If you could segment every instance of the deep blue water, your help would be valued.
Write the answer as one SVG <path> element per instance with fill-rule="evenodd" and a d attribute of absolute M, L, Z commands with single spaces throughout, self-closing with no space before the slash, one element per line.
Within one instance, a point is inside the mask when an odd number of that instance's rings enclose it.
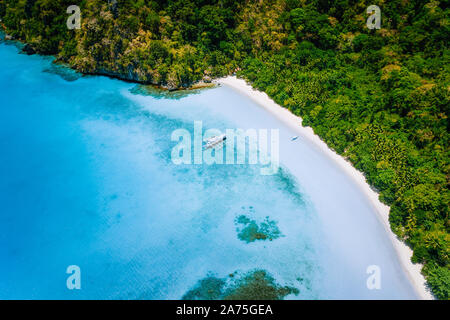
<path fill-rule="evenodd" d="M 192 131 L 194 120 L 202 120 L 205 128 L 233 128 L 253 125 L 256 120 L 264 127 L 277 127 L 267 115 L 258 111 L 254 103 L 225 87 L 209 90 L 177 100 L 134 94 L 137 85 L 103 77 L 81 77 L 67 69 L 55 67 L 49 57 L 19 55 L 16 46 L 0 44 L 0 299 L 179 299 L 200 280 L 210 274 L 223 278 L 236 270 L 243 273 L 256 269 L 267 270 L 279 284 L 299 288 L 300 294 L 285 297 L 291 299 L 345 298 L 410 298 L 415 296 L 400 270 L 389 241 L 365 202 L 345 178 L 306 146 L 301 146 L 308 172 L 323 172 L 313 180 L 338 191 L 333 195 L 324 191 L 318 202 L 312 180 L 297 181 L 285 169 L 273 176 L 262 176 L 257 165 L 174 165 L 169 157 L 175 144 L 170 138 L 173 131 L 182 127 Z M 235 220 L 241 214 L 261 222 L 266 217 L 275 222 L 283 236 L 272 241 L 245 242 L 239 239 Z M 383 272 L 383 290 L 369 291 L 365 284 L 365 267 L 371 264 L 381 265 Z M 81 267 L 81 290 L 68 290 L 66 269 L 70 264 Z M 341 221 L 345 236 L 326 227 L 331 218 Z M 340 204 L 341 198 L 352 210 Z"/>

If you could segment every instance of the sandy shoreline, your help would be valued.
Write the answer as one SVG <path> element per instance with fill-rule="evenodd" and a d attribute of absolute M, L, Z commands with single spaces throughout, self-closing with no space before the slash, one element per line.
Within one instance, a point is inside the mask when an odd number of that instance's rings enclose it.
<path fill-rule="evenodd" d="M 243 80 L 232 76 L 216 80 L 216 82 L 229 87 L 248 97 L 268 111 L 315 147 L 328 157 L 349 176 L 368 199 L 387 233 L 391 241 L 398 256 L 403 269 L 415 289 L 418 296 L 422 299 L 435 299 L 426 286 L 426 281 L 420 271 L 423 265 L 419 264 L 413 264 L 410 259 L 412 255 L 412 250 L 397 238 L 390 228 L 388 219 L 390 208 L 379 201 L 377 193 L 371 189 L 363 174 L 352 166 L 349 162 L 329 148 L 313 131 L 311 127 L 304 127 L 301 125 L 302 119 L 296 116 L 286 109 L 277 104 L 264 93 L 254 89 Z"/>

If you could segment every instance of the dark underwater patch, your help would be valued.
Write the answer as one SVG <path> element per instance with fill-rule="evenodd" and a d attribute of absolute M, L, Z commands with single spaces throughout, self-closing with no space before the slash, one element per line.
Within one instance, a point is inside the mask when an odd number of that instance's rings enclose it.
<path fill-rule="evenodd" d="M 212 87 L 197 88 L 176 90 L 173 91 L 158 87 L 150 85 L 145 85 L 139 84 L 130 89 L 130 93 L 137 95 L 151 96 L 157 99 L 166 99 L 179 100 L 188 96 L 196 94 L 200 94 L 202 91 Z"/>
<path fill-rule="evenodd" d="M 235 220 L 236 230 L 238 234 L 238 238 L 246 243 L 250 243 L 259 240 L 263 241 L 267 240 L 271 241 L 280 237 L 283 236 L 277 225 L 277 221 L 270 220 L 268 216 L 262 221 L 258 223 L 257 221 L 250 218 L 248 214 L 240 214 Z M 254 212 L 253 207 L 249 207 L 249 212 L 250 214 Z"/>
<path fill-rule="evenodd" d="M 72 82 L 77 80 L 82 77 L 82 74 L 81 74 L 74 70 L 64 65 L 52 63 L 49 67 L 43 70 L 43 72 L 54 74 L 59 76 L 63 79 L 67 81 Z"/>
<path fill-rule="evenodd" d="M 281 300 L 286 296 L 290 294 L 298 295 L 299 291 L 297 288 L 279 285 L 269 273 L 264 270 L 259 269 L 243 274 L 241 277 L 238 272 L 233 273 L 227 278 L 218 278 L 209 274 L 206 278 L 200 280 L 193 289 L 189 290 L 182 298 L 184 300 Z"/>

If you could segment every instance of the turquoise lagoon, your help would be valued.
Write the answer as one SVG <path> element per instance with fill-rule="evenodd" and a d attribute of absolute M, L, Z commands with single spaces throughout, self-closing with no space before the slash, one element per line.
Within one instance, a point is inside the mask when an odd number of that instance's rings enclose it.
<path fill-rule="evenodd" d="M 282 295 L 286 299 L 401 299 L 417 298 L 401 267 L 386 233 L 366 199 L 346 176 L 317 150 L 301 140 L 290 142 L 291 132 L 252 101 L 227 87 L 220 87 L 177 98 L 144 94 L 138 85 L 96 76 L 83 77 L 65 68 L 55 66 L 49 57 L 20 55 L 16 45 L 2 43 L 0 47 L 0 299 L 180 299 L 210 278 L 229 283 L 256 270 L 264 270 L 278 286 L 296 288 Z M 280 148 L 292 150 L 288 159 L 281 158 L 282 168 L 276 175 L 262 176 L 259 165 L 175 165 L 171 160 L 171 152 L 176 143 L 171 140 L 172 131 L 183 128 L 192 132 L 194 121 L 202 121 L 204 128 L 274 128 L 280 130 Z M 379 265 L 381 272 L 381 290 L 368 290 L 366 284 L 368 265 Z M 75 264 L 81 268 L 81 290 L 68 290 L 66 268 Z M 283 161 L 296 161 L 298 165 L 297 179 L 283 166 Z M 264 234 L 255 237 L 255 230 Z"/>

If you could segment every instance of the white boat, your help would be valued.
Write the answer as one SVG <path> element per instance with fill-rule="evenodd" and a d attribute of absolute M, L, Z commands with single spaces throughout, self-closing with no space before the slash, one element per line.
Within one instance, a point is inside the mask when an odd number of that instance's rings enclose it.
<path fill-rule="evenodd" d="M 205 149 L 209 149 L 220 145 L 226 140 L 226 136 L 225 134 L 221 134 L 223 135 L 215 136 L 204 140 L 205 143 L 204 148 Z"/>

